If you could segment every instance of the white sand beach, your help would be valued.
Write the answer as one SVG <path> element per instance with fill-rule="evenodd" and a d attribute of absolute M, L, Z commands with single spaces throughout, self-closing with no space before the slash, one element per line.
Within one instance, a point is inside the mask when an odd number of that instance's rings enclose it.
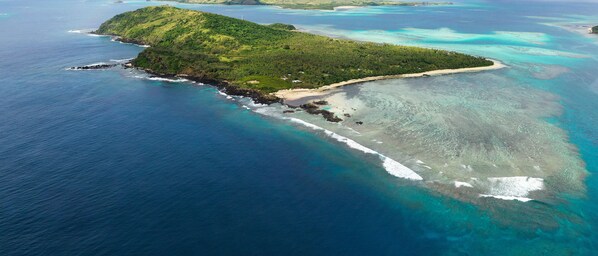
<path fill-rule="evenodd" d="M 330 90 L 349 85 L 381 80 L 407 78 L 412 78 L 443 75 L 471 72 L 477 72 L 504 68 L 507 66 L 499 61 L 490 59 L 494 64 L 490 66 L 472 68 L 450 69 L 436 70 L 418 73 L 406 74 L 399 75 L 379 76 L 369 77 L 358 79 L 354 79 L 324 86 L 314 89 L 304 89 L 306 88 L 281 90 L 272 94 L 286 101 L 291 101 L 300 99 L 306 97 L 319 96 L 325 94 Z"/>

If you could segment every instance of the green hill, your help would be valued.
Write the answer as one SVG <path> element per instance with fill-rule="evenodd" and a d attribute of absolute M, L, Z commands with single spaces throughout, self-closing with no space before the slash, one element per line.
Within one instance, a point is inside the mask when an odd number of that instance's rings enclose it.
<path fill-rule="evenodd" d="M 379 6 L 383 5 L 404 6 L 435 5 L 446 5 L 453 4 L 450 2 L 424 2 L 404 1 L 382 0 L 167 0 L 170 1 L 174 1 L 187 3 L 206 4 L 218 4 L 241 5 L 272 5 L 281 6 L 287 8 L 310 9 L 332 9 L 339 6 Z"/>
<path fill-rule="evenodd" d="M 294 27 L 279 24 L 267 26 L 220 15 L 165 6 L 144 8 L 118 15 L 101 25 L 95 33 L 118 36 L 124 41 L 152 45 L 131 62 L 135 66 L 160 75 L 187 75 L 203 81 L 217 81 L 238 89 L 248 90 L 263 95 L 283 89 L 298 88 L 314 88 L 347 80 L 375 76 L 422 72 L 440 69 L 450 69 L 493 65 L 491 61 L 481 58 L 453 52 L 421 48 L 341 40 L 301 32 L 291 31 Z"/>

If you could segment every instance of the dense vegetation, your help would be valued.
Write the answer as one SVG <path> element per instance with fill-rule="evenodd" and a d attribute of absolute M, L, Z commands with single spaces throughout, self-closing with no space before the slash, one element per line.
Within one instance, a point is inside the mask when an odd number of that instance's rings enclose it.
<path fill-rule="evenodd" d="M 173 1 L 202 4 L 220 4 L 243 5 L 272 5 L 281 6 L 286 8 L 309 9 L 332 9 L 339 6 L 379 6 L 383 5 L 404 6 L 429 5 L 442 5 L 453 4 L 450 2 L 423 2 L 403 1 L 381 0 L 169 0 Z"/>
<path fill-rule="evenodd" d="M 598 26 L 595 26 L 591 28 L 591 33 L 596 34 L 598 34 Z"/>
<path fill-rule="evenodd" d="M 101 25 L 96 33 L 120 36 L 125 41 L 151 45 L 132 61 L 134 65 L 156 73 L 168 75 L 186 74 L 200 79 L 225 81 L 238 87 L 254 89 L 262 93 L 267 93 L 290 88 L 313 88 L 342 81 L 373 76 L 402 74 L 428 71 L 433 70 L 485 66 L 493 65 L 491 61 L 481 58 L 453 52 L 421 48 L 341 40 L 289 30 L 295 27 L 280 25 L 267 26 L 219 15 L 164 6 L 159 7 L 149 7 L 118 15 Z"/>
<path fill-rule="evenodd" d="M 267 26 L 278 29 L 289 30 L 294 30 L 296 29 L 295 26 L 288 24 L 278 23 L 274 23 Z"/>

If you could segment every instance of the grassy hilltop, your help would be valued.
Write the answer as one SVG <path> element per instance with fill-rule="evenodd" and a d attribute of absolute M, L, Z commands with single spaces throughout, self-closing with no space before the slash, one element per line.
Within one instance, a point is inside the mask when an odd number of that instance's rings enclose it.
<path fill-rule="evenodd" d="M 282 24 L 263 25 L 215 14 L 162 6 L 160 7 L 148 7 L 118 15 L 101 25 L 95 33 L 119 36 L 125 41 L 151 45 L 132 61 L 133 65 L 155 73 L 166 75 L 178 75 L 183 74 L 208 81 L 221 81 L 239 88 L 250 90 L 263 94 L 291 88 L 314 88 L 347 80 L 374 76 L 403 74 L 435 70 L 485 66 L 493 65 L 491 61 L 481 58 L 453 52 L 421 48 L 340 40 L 317 35 L 293 31 L 294 27 Z"/>
<path fill-rule="evenodd" d="M 444 5 L 453 4 L 450 2 L 422 2 L 404 1 L 382 0 L 168 0 L 187 3 L 206 4 L 219 4 L 242 5 L 274 5 L 287 8 L 306 9 L 332 9 L 339 6 L 380 6 L 384 5 L 401 6 L 432 5 Z"/>

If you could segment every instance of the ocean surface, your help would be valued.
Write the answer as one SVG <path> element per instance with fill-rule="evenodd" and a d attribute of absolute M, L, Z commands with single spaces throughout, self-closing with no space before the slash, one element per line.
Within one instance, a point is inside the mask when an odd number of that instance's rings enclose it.
<path fill-rule="evenodd" d="M 341 112 L 355 107 L 352 118 L 339 125 L 306 114 L 280 115 L 284 106 L 258 106 L 249 100 L 224 95 L 208 85 L 158 80 L 138 71 L 115 68 L 106 70 L 74 71 L 67 68 L 103 62 L 118 63 L 134 57 L 144 48 L 85 34 L 116 14 L 162 2 L 94 0 L 0 0 L 0 255 L 266 255 L 597 255 L 598 243 L 598 145 L 598 36 L 586 35 L 586 25 L 598 25 L 598 3 L 561 1 L 458 1 L 452 6 L 416 7 L 371 7 L 339 11 L 293 10 L 264 6 L 175 5 L 263 23 L 283 22 L 296 25 L 301 30 L 343 38 L 446 49 L 493 58 L 510 66 L 501 70 L 418 79 L 382 81 L 347 87 L 328 96 L 332 107 Z M 444 186 L 479 171 L 492 178 L 492 169 L 466 165 L 467 161 L 490 161 L 511 161 L 494 172 L 514 176 L 531 166 L 544 177 L 542 188 L 529 194 L 530 202 L 496 197 L 471 199 L 463 182 Z M 455 146 L 473 145 L 488 134 L 505 134 L 515 129 L 526 135 L 512 141 L 497 135 L 491 146 L 509 144 L 520 150 L 453 158 L 443 167 L 445 156 L 455 154 Z M 424 182 L 397 178 L 379 154 L 392 158 L 424 176 Z M 458 116 L 461 122 L 443 122 L 450 117 Z M 431 173 L 444 167 L 449 174 Z M 363 127 L 353 124 L 356 119 L 364 120 Z"/>

